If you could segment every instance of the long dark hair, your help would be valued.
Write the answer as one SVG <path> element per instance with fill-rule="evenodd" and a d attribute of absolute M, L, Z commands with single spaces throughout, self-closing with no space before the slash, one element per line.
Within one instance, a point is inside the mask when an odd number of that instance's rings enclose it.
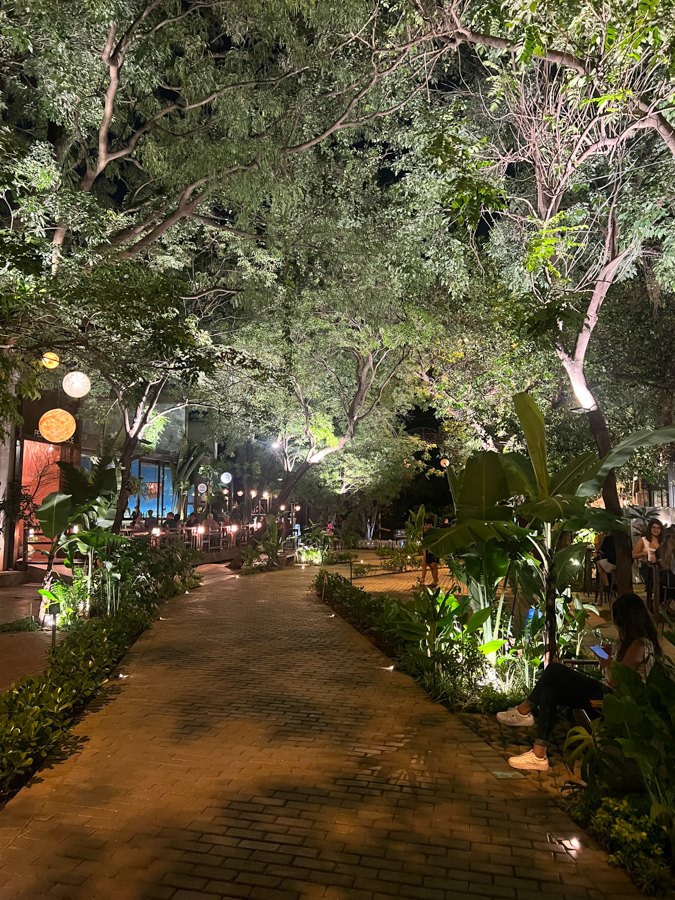
<path fill-rule="evenodd" d="M 645 536 L 649 543 L 654 539 L 651 532 L 654 525 L 659 525 L 660 529 L 660 533 L 655 537 L 660 546 L 661 540 L 664 531 L 664 527 L 659 519 L 653 518 L 648 521 L 647 527 Z"/>
<path fill-rule="evenodd" d="M 633 642 L 645 638 L 651 642 L 656 655 L 660 655 L 662 651 L 654 622 L 641 597 L 634 593 L 625 593 L 618 597 L 612 608 L 612 617 L 619 633 L 619 648 L 616 659 L 620 661 L 623 657 Z"/>

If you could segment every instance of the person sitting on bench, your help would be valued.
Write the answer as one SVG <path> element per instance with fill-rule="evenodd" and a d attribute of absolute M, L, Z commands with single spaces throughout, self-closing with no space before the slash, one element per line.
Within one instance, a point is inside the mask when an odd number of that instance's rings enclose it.
<path fill-rule="evenodd" d="M 612 619 L 618 631 L 618 639 L 613 645 L 603 648 L 608 654 L 607 659 L 601 659 L 600 664 L 604 671 L 604 681 L 599 681 L 558 663 L 549 663 L 529 697 L 518 706 L 497 714 L 497 720 L 504 725 L 527 727 L 534 725 L 533 709 L 538 706 L 537 737 L 533 749 L 508 760 L 510 766 L 517 769 L 543 771 L 549 768 L 547 748 L 552 739 L 559 705 L 592 711 L 591 701 L 601 699 L 616 686 L 611 674 L 611 662 L 619 662 L 639 672 L 645 681 L 656 657 L 662 653 L 654 622 L 641 597 L 633 593 L 625 593 L 612 604 Z"/>

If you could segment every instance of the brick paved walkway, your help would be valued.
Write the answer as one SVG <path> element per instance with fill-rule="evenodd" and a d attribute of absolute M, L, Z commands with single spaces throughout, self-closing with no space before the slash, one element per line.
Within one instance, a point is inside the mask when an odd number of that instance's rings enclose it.
<path fill-rule="evenodd" d="M 16 680 L 25 675 L 38 675 L 45 669 L 47 654 L 51 646 L 52 638 L 50 632 L 34 632 L 32 633 L 18 633 L 0 634 L 0 693 L 5 692 Z M 63 634 L 57 634 L 57 642 L 63 638 Z"/>
<path fill-rule="evenodd" d="M 293 571 L 238 579 L 210 573 L 207 585 L 166 605 L 162 620 L 138 642 L 125 661 L 114 697 L 88 714 L 76 730 L 83 741 L 78 753 L 46 770 L 0 812 L 0 900 L 48 898 L 71 900 L 212 900 L 216 898 L 366 900 L 476 898 L 600 900 L 641 896 L 582 835 L 582 849 L 568 851 L 561 842 L 579 835 L 569 819 L 537 788 L 538 775 L 513 780 L 494 777 L 508 770 L 503 759 L 403 675 L 388 671 L 389 661 L 346 624 L 304 591 L 313 572 Z"/>

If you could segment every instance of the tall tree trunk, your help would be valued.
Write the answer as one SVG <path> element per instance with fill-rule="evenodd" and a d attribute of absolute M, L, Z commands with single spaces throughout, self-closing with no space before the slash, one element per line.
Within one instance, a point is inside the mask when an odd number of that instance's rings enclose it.
<path fill-rule="evenodd" d="M 270 503 L 270 513 L 277 514 L 281 505 L 285 505 L 291 496 L 297 485 L 301 479 L 312 468 L 312 463 L 303 460 L 292 472 L 288 473 L 288 477 L 282 486 L 279 496 Z"/>
<path fill-rule="evenodd" d="M 559 354 L 570 379 L 575 395 L 585 410 L 593 438 L 600 457 L 604 458 L 611 449 L 611 440 L 606 420 L 587 384 L 582 363 Z M 613 531 L 617 558 L 617 566 L 614 577 L 619 595 L 633 590 L 632 576 L 632 551 L 629 535 L 622 531 Z M 612 470 L 603 483 L 602 495 L 606 510 L 622 517 L 623 512 L 619 498 L 615 473 Z"/>
<path fill-rule="evenodd" d="M 126 435 L 122 451 L 120 463 L 121 467 L 121 486 L 116 505 L 116 511 L 112 529 L 113 534 L 119 534 L 131 492 L 130 478 L 134 451 L 137 443 L 137 438 Z"/>

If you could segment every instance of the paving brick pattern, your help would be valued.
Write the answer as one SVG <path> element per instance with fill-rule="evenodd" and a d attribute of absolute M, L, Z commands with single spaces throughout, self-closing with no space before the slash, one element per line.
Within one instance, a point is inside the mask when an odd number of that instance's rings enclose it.
<path fill-rule="evenodd" d="M 209 900 L 216 898 L 361 900 L 475 898 L 599 900 L 641 896 L 583 835 L 578 852 L 561 843 L 579 835 L 569 819 L 538 788 L 538 774 L 513 780 L 494 777 L 508 770 L 502 758 L 405 676 L 388 670 L 389 660 L 306 591 L 311 571 L 294 570 L 239 579 L 211 577 L 204 587 L 165 605 L 162 621 L 140 639 L 120 668 L 126 678 L 78 725 L 79 751 L 45 771 L 0 812 L 0 900 L 51 898 L 78 900 Z"/>
<path fill-rule="evenodd" d="M 16 680 L 25 675 L 39 675 L 44 669 L 52 640 L 51 633 L 45 632 L 0 634 L 0 693 L 5 692 Z M 63 639 L 63 634 L 58 634 L 57 641 Z"/>

